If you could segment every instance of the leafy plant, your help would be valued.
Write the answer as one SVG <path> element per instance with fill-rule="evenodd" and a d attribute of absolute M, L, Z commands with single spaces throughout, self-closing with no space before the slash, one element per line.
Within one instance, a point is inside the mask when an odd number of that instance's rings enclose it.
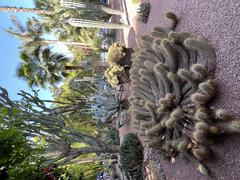
<path fill-rule="evenodd" d="M 121 167 L 128 178 L 138 179 L 139 180 L 143 179 L 142 175 L 143 155 L 143 148 L 137 136 L 131 133 L 130 133 L 125 136 L 123 141 L 120 147 L 120 157 Z"/>
<path fill-rule="evenodd" d="M 1 168 L 5 168 L 7 170 L 7 174 L 10 179 L 30 179 L 28 178 L 35 179 L 45 179 L 45 175 L 41 172 L 41 165 L 43 161 L 43 158 L 38 154 L 42 152 L 41 148 L 36 147 L 34 148 L 31 147 L 26 138 L 20 130 L 15 127 L 9 128 L 8 129 L 6 125 L 0 124 L 1 128 L 0 129 L 0 164 Z M 1 127 L 5 126 L 5 128 Z"/>
<path fill-rule="evenodd" d="M 106 138 L 107 142 L 109 142 L 111 144 L 115 145 L 119 145 L 120 144 L 119 133 L 117 129 L 112 129 L 112 128 L 108 130 L 106 134 Z"/>

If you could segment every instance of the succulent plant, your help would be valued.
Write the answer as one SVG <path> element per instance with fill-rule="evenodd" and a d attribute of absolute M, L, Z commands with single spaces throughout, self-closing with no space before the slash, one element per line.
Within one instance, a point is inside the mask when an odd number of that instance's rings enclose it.
<path fill-rule="evenodd" d="M 120 66 L 116 64 L 114 65 L 112 65 L 108 68 L 107 69 L 104 74 L 107 79 L 107 80 L 113 87 L 119 84 L 120 82 L 118 76 L 120 73 L 124 71 L 124 67 Z"/>
<path fill-rule="evenodd" d="M 172 20 L 172 26 L 169 28 L 172 30 L 174 30 L 176 27 L 179 20 L 177 16 L 175 15 L 176 14 L 170 11 L 169 10 L 166 14 L 166 17 Z"/>
<path fill-rule="evenodd" d="M 114 43 L 109 47 L 108 52 L 107 61 L 110 66 L 105 72 L 105 74 L 104 74 L 107 79 L 108 82 L 113 86 L 115 86 L 122 83 L 122 81 L 125 81 L 120 77 L 126 75 L 127 75 L 127 79 L 129 78 L 128 74 L 128 70 L 130 65 L 131 64 L 129 59 L 127 56 L 127 49 L 124 44 L 116 42 L 117 43 Z"/>
<path fill-rule="evenodd" d="M 144 146 L 154 147 L 158 147 L 164 156 L 170 158 L 180 155 L 184 157 L 193 163 L 198 171 L 205 175 L 210 174 L 203 163 L 212 156 L 212 151 L 211 146 L 219 136 L 224 133 L 240 133 L 240 121 L 227 113 L 225 110 L 210 108 L 209 102 L 214 98 L 217 91 L 217 82 L 209 77 L 214 69 L 215 59 L 215 52 L 212 46 L 203 37 L 187 32 L 179 33 L 158 27 L 155 27 L 150 35 L 146 35 L 141 38 L 140 48 L 133 54 L 132 62 L 132 68 L 130 71 L 130 76 L 132 83 L 131 90 L 131 94 L 129 98 L 131 116 L 134 121 L 134 125 L 138 130 L 139 136 L 145 136 Z"/>
<path fill-rule="evenodd" d="M 123 13 L 123 12 L 119 10 L 113 9 L 104 4 L 100 3 L 88 2 L 81 2 L 74 0 L 60 0 L 60 3 L 62 7 L 64 7 L 72 9 L 87 9 L 89 11 L 98 11 L 100 10 L 108 14 L 117 15 L 122 15 Z"/>
<path fill-rule="evenodd" d="M 124 44 L 117 42 L 114 43 L 109 47 L 107 56 L 107 60 L 108 64 L 113 65 L 118 64 L 122 57 L 125 56 L 126 52 L 126 48 Z"/>
<path fill-rule="evenodd" d="M 149 14 L 150 12 L 151 7 L 150 3 L 145 2 L 144 4 L 143 2 L 137 10 L 138 15 L 139 14 L 140 21 L 145 24 L 147 23 Z"/>
<path fill-rule="evenodd" d="M 80 27 L 95 28 L 99 28 L 116 29 L 120 29 L 129 28 L 129 25 L 116 23 L 112 23 L 100 21 L 92 20 L 83 19 L 73 18 L 69 18 L 67 22 L 71 25 L 76 27 Z"/>

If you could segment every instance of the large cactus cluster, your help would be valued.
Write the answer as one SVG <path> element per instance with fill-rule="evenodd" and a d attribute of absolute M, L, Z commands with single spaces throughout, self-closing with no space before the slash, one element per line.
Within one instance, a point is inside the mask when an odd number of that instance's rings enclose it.
<path fill-rule="evenodd" d="M 141 38 L 140 48 L 133 54 L 132 63 L 132 68 L 130 71 L 130 77 L 132 81 L 130 101 L 130 110 L 135 126 L 139 131 L 139 136 L 144 136 L 144 147 L 158 147 L 162 154 L 170 159 L 180 155 L 191 161 L 202 174 L 208 175 L 208 171 L 203 162 L 211 157 L 211 145 L 215 143 L 217 137 L 224 133 L 240 133 L 240 121 L 234 118 L 221 109 L 215 109 L 208 104 L 214 97 L 216 93 L 217 83 L 209 77 L 214 68 L 215 52 L 211 45 L 203 38 L 194 34 L 186 32 L 180 33 L 156 27 L 155 27 L 150 35 L 146 35 Z"/>

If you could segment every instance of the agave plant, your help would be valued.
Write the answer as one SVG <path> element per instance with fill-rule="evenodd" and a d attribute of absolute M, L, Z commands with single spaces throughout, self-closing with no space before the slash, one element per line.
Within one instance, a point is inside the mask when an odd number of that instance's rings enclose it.
<path fill-rule="evenodd" d="M 116 119 L 123 110 L 128 108 L 129 107 L 125 105 L 129 103 L 127 103 L 127 100 L 122 100 L 117 96 L 115 91 L 112 88 L 106 81 L 105 84 L 100 85 L 98 88 L 101 91 L 96 92 L 92 97 L 93 100 L 91 105 L 92 109 L 93 116 L 96 120 L 100 120 L 101 122 L 106 124 L 110 122 L 115 115 Z"/>
<path fill-rule="evenodd" d="M 94 119 L 106 124 L 110 122 L 114 116 L 118 117 L 120 113 L 124 110 L 128 108 L 128 104 L 127 100 L 120 100 L 118 96 L 116 94 L 116 90 L 114 90 L 110 84 L 106 82 L 103 78 L 99 77 L 90 77 L 81 79 L 75 78 L 73 78 L 70 82 L 70 87 L 74 89 L 78 89 L 80 90 L 86 87 L 90 88 L 93 92 L 90 96 L 88 100 L 88 107 L 86 107 L 85 112 L 86 113 L 92 114 Z"/>

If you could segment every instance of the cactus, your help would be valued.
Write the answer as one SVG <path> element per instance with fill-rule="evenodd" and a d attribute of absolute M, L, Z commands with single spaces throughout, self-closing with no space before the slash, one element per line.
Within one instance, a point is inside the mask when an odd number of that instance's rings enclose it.
<path fill-rule="evenodd" d="M 235 118 L 225 110 L 223 109 L 219 109 L 215 111 L 215 118 L 219 119 L 220 120 L 227 121 L 232 120 Z"/>
<path fill-rule="evenodd" d="M 123 67 L 116 64 L 114 65 L 112 65 L 108 68 L 106 70 L 104 74 L 107 79 L 108 82 L 114 87 L 120 83 L 119 79 L 118 78 L 118 74 L 119 74 L 124 71 L 124 68 Z"/>
<path fill-rule="evenodd" d="M 117 42 L 115 43 L 114 43 L 109 47 L 107 57 L 107 61 L 109 64 L 118 63 L 119 60 L 124 56 L 126 52 L 126 48 L 125 45 Z"/>
<path fill-rule="evenodd" d="M 149 14 L 150 12 L 150 7 L 151 9 L 150 3 L 142 3 L 138 9 L 137 10 L 138 13 L 140 17 L 139 18 L 140 21 L 145 24 L 147 23 Z"/>
<path fill-rule="evenodd" d="M 131 66 L 131 61 L 126 57 L 127 51 L 127 49 L 124 44 L 120 43 L 114 43 L 109 47 L 108 52 L 107 61 L 110 66 L 105 72 L 105 76 L 110 84 L 113 86 L 120 84 L 129 80 L 128 71 L 130 64 Z M 120 78 L 125 77 L 125 79 L 122 79 Z"/>
<path fill-rule="evenodd" d="M 116 29 L 122 29 L 127 28 L 130 26 L 125 24 L 111 23 L 99 21 L 90 20 L 82 19 L 73 18 L 69 18 L 68 21 L 69 24 L 76 27 L 84 27 L 95 28 L 99 28 Z"/>
<path fill-rule="evenodd" d="M 172 24 L 170 28 L 172 30 L 174 30 L 176 27 L 178 22 L 178 18 L 174 13 L 169 11 L 169 12 L 166 13 L 166 17 L 172 20 Z"/>
<path fill-rule="evenodd" d="M 208 170 L 202 163 L 212 155 L 211 146 L 215 143 L 215 139 L 225 133 L 231 134 L 240 133 L 240 121 L 223 110 L 214 110 L 209 106 L 209 102 L 216 96 L 217 84 L 214 80 L 208 78 L 214 68 L 215 57 L 215 53 L 213 48 L 204 38 L 188 32 L 178 33 L 161 28 L 155 27 L 150 35 L 146 35 L 141 38 L 140 48 L 133 55 L 134 59 L 130 73 L 130 77 L 132 82 L 130 100 L 130 111 L 133 115 L 134 120 L 140 122 L 139 133 L 147 139 L 144 145 L 159 148 L 164 156 L 169 157 L 174 157 L 179 154 L 184 156 L 195 165 L 196 169 L 201 173 L 205 175 L 209 174 Z M 196 55 L 200 53 L 203 59 Z"/>
<path fill-rule="evenodd" d="M 68 0 L 60 0 L 60 3 L 62 7 L 64 7 L 72 9 L 87 9 L 89 11 L 98 11 L 100 10 L 108 14 L 117 15 L 122 15 L 123 13 L 122 11 L 110 8 L 103 4 L 97 3 L 83 2 Z"/>

